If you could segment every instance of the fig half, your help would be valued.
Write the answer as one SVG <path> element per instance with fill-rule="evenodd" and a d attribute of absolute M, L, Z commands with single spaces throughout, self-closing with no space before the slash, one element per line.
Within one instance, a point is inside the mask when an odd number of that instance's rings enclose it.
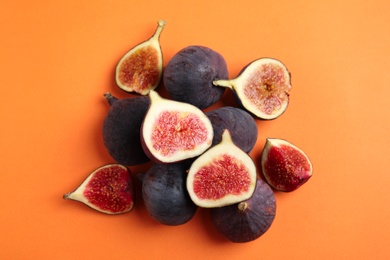
<path fill-rule="evenodd" d="M 162 97 L 155 91 L 151 90 L 149 94 L 151 104 L 147 112 L 142 125 L 141 135 L 141 141 L 145 152 L 154 162 L 161 163 L 172 163 L 195 157 L 201 154 L 211 146 L 213 137 L 213 128 L 211 122 L 201 110 L 190 104 L 182 102 L 166 99 Z"/>
<path fill-rule="evenodd" d="M 187 178 L 187 189 L 193 202 L 200 207 L 209 208 L 226 206 L 246 200 L 253 194 L 256 184 L 257 172 L 256 167 L 250 156 L 234 144 L 231 138 L 229 131 L 225 129 L 220 143 L 212 147 L 196 159 L 190 167 Z"/>
<path fill-rule="evenodd" d="M 118 164 L 108 164 L 97 169 L 91 173 L 75 191 L 68 193 L 63 196 L 64 199 L 69 199 L 81 202 L 97 211 L 108 214 L 119 214 L 128 212 L 133 209 L 134 203 L 135 192 L 130 170 L 125 166 Z"/>
<path fill-rule="evenodd" d="M 265 233 L 270 227 L 275 219 L 276 211 L 276 200 L 273 191 L 267 183 L 260 179 L 257 180 L 256 188 L 253 194 L 248 200 L 235 204 L 219 208 L 213 208 L 210 210 L 211 218 L 213 224 L 219 233 L 232 242 L 241 243 L 249 242 L 257 239 Z"/>
<path fill-rule="evenodd" d="M 233 92 L 242 107 L 260 119 L 274 119 L 280 116 L 287 108 L 289 101 L 289 92 L 291 88 L 291 76 L 287 68 L 281 61 L 271 58 L 261 58 L 252 62 L 245 67 L 235 79 L 225 80 L 216 80 L 212 83 L 217 86 L 227 87 L 233 90 Z"/>
<path fill-rule="evenodd" d="M 163 67 L 163 57 L 159 39 L 162 31 L 166 23 L 163 19 L 158 22 L 158 26 L 152 37 L 145 41 L 137 45 L 130 50 L 121 58 L 116 67 L 116 82 L 119 88 L 127 92 L 134 92 L 143 95 L 147 95 L 151 89 L 155 89 L 161 80 Z"/>
<path fill-rule="evenodd" d="M 274 138 L 267 138 L 261 157 L 261 162 L 262 172 L 268 184 L 277 190 L 287 192 L 295 190 L 304 184 L 311 178 L 313 169 L 312 164 L 306 154 L 299 148 L 286 140 Z"/>

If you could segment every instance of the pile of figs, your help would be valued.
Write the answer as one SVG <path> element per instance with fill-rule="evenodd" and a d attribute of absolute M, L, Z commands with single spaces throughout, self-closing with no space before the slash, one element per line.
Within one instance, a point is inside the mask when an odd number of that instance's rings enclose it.
<path fill-rule="evenodd" d="M 290 73 L 281 61 L 271 58 L 259 58 L 247 64 L 237 77 L 229 79 L 227 65 L 222 55 L 207 47 L 196 45 L 186 47 L 176 53 L 164 67 L 162 51 L 159 39 L 166 22 L 161 20 L 152 37 L 130 49 L 120 60 L 116 67 L 115 79 L 119 88 L 135 95 L 120 100 L 109 93 L 103 94 L 109 106 L 102 128 L 102 137 L 107 151 L 115 162 L 101 166 L 94 171 L 72 192 L 65 194 L 63 198 L 81 202 L 95 210 L 108 214 L 120 214 L 132 211 L 135 201 L 135 184 L 138 180 L 143 203 L 151 218 L 164 225 L 175 226 L 185 224 L 193 218 L 199 207 L 209 211 L 211 222 L 222 236 L 233 242 L 248 242 L 257 239 L 269 229 L 276 216 L 276 203 L 274 191 L 291 192 L 307 182 L 312 175 L 312 165 L 307 155 L 299 148 L 286 140 L 267 137 L 259 163 L 250 157 L 250 153 L 255 146 L 258 138 L 257 120 L 272 120 L 284 113 L 288 105 L 291 86 Z M 210 108 L 221 99 L 227 87 L 231 90 L 237 105 Z M 145 172 L 137 173 L 136 179 L 129 167 L 147 163 L 150 167 Z M 155 89 L 161 85 L 168 97 L 164 97 Z"/>

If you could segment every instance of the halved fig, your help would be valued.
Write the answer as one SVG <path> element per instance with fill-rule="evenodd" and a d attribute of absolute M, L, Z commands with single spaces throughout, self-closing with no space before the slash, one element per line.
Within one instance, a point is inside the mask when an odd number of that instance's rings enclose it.
<path fill-rule="evenodd" d="M 307 155 L 302 150 L 286 140 L 274 138 L 267 138 L 261 157 L 261 162 L 262 172 L 266 180 L 270 186 L 277 190 L 287 192 L 295 190 L 307 182 L 312 175 L 313 169 L 312 165 Z"/>
<path fill-rule="evenodd" d="M 212 81 L 219 79 L 228 79 L 228 71 L 226 62 L 222 55 L 215 51 L 207 47 L 196 45 L 193 46 L 187 46 L 174 55 L 165 67 L 163 75 L 163 84 L 167 92 L 173 100 L 189 103 L 196 106 L 201 109 L 204 109 L 216 103 L 222 96 L 225 90 L 225 88 L 213 85 Z"/>
<path fill-rule="evenodd" d="M 163 67 L 163 57 L 159 39 L 162 31 L 166 23 L 163 19 L 158 22 L 158 26 L 152 37 L 145 41 L 137 45 L 127 52 L 120 60 L 116 67 L 116 83 L 121 89 L 127 92 L 134 92 L 143 95 L 147 95 L 151 89 L 155 89 L 161 80 Z"/>
<path fill-rule="evenodd" d="M 212 123 L 214 132 L 213 145 L 220 143 L 224 130 L 228 129 L 231 135 L 233 142 L 240 148 L 244 151 L 248 153 L 251 151 L 256 143 L 258 135 L 258 130 L 257 125 L 253 117 L 249 113 L 242 109 L 234 107 L 229 106 L 225 106 L 206 112 L 206 114 Z"/>
<path fill-rule="evenodd" d="M 256 185 L 257 171 L 256 167 L 250 156 L 234 144 L 231 138 L 229 131 L 225 129 L 220 143 L 212 147 L 196 159 L 190 167 L 187 178 L 187 189 L 193 202 L 197 205 L 204 208 L 209 208 L 220 207 L 240 202 L 249 198 L 253 193 Z"/>
<path fill-rule="evenodd" d="M 270 227 L 275 219 L 276 211 L 276 200 L 273 192 L 269 185 L 259 178 L 257 181 L 256 188 L 252 196 L 248 200 L 235 204 L 218 208 L 213 208 L 210 210 L 211 218 L 213 224 L 219 233 L 232 242 L 241 243 L 249 242 L 257 239 L 265 233 Z"/>
<path fill-rule="evenodd" d="M 210 121 L 204 113 L 196 107 L 190 104 L 162 98 L 156 91 L 151 90 L 149 94 L 151 103 L 142 125 L 141 135 L 141 140 L 145 153 L 154 161 L 160 163 L 172 163 L 195 157 L 201 154 L 211 146 L 213 137 L 213 128 Z"/>
<path fill-rule="evenodd" d="M 260 119 L 274 119 L 280 116 L 287 108 L 289 101 L 289 92 L 291 88 L 291 79 L 290 74 L 285 65 L 278 60 L 271 58 L 261 58 L 252 62 L 245 67 L 235 79 L 225 80 L 217 80 L 213 82 L 214 85 L 231 88 L 241 106 Z"/>
<path fill-rule="evenodd" d="M 138 96 L 131 98 L 127 98 L 119 100 L 110 93 L 105 93 L 104 95 L 110 107 L 104 120 L 102 128 L 102 132 L 104 144 L 108 152 L 114 160 L 118 163 L 129 166 L 133 166 L 151 161 L 144 152 L 141 144 L 140 135 L 140 129 L 144 118 L 149 107 L 150 101 L 147 96 Z"/>
<path fill-rule="evenodd" d="M 194 217 L 198 207 L 192 202 L 186 189 L 186 180 L 189 163 L 185 161 L 183 162 L 168 164 L 155 164 L 146 172 L 142 178 L 142 197 L 146 209 L 153 219 L 162 224 L 172 226 L 181 225 L 186 223 Z"/>
<path fill-rule="evenodd" d="M 81 202 L 97 211 L 108 214 L 119 214 L 128 212 L 133 209 L 135 196 L 134 187 L 130 170 L 125 166 L 118 164 L 108 164 L 97 169 L 92 172 L 75 191 L 68 193 L 63 196 L 64 199 L 69 199 Z"/>

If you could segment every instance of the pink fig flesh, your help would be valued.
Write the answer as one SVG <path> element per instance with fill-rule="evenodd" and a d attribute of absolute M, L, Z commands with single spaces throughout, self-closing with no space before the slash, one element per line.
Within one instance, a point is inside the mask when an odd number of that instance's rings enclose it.
<path fill-rule="evenodd" d="M 101 167 L 92 172 L 76 190 L 63 196 L 64 199 L 70 199 L 81 202 L 94 209 L 100 212 L 108 214 L 118 214 L 131 211 L 134 205 L 134 196 L 135 194 L 130 170 L 125 166 L 118 164 L 110 164 Z"/>
<path fill-rule="evenodd" d="M 261 160 L 262 171 L 265 178 L 269 185 L 275 189 L 280 191 L 289 192 L 295 190 L 304 184 L 311 178 L 313 169 L 310 161 L 308 157 L 301 149 L 290 143 L 282 139 L 268 138 L 265 145 L 262 155 Z"/>

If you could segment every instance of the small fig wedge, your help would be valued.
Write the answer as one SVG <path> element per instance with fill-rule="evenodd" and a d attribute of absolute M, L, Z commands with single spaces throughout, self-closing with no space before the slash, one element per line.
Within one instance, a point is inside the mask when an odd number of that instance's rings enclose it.
<path fill-rule="evenodd" d="M 290 74 L 285 65 L 278 60 L 271 58 L 261 58 L 252 62 L 245 67 L 235 79 L 227 80 L 217 80 L 212 83 L 217 86 L 227 87 L 233 90 L 236 98 L 242 107 L 260 119 L 274 119 L 280 116 L 287 108 L 289 101 L 289 92 L 291 88 L 291 79 Z"/>
<path fill-rule="evenodd" d="M 207 208 L 220 207 L 240 202 L 245 200 L 252 196 L 256 185 L 257 173 L 256 167 L 250 156 L 234 144 L 231 138 L 229 131 L 225 129 L 220 143 L 212 147 L 196 159 L 190 167 L 187 178 L 187 189 L 193 202 L 200 207 Z"/>
<path fill-rule="evenodd" d="M 149 94 L 151 104 L 143 122 L 141 133 L 141 140 L 145 152 L 154 162 L 163 163 L 171 163 L 180 161 L 198 156 L 211 146 L 213 137 L 213 129 L 210 121 L 204 113 L 196 107 L 190 104 L 162 98 L 156 91 L 151 90 Z"/>
<path fill-rule="evenodd" d="M 155 89 L 161 80 L 163 67 L 163 57 L 159 39 L 162 31 L 166 23 L 163 19 L 158 22 L 158 26 L 152 37 L 145 41 L 137 45 L 127 52 L 120 60 L 116 68 L 116 83 L 121 89 L 127 92 L 134 92 L 143 95 L 147 95 L 151 89 Z"/>
<path fill-rule="evenodd" d="M 97 169 L 91 173 L 75 191 L 68 193 L 63 196 L 64 199 L 69 199 L 81 202 L 97 211 L 108 214 L 119 214 L 128 212 L 132 210 L 134 205 L 134 197 L 135 195 L 133 183 L 130 170 L 125 166 L 118 164 L 108 164 Z"/>
<path fill-rule="evenodd" d="M 107 150 L 111 156 L 117 163 L 129 166 L 137 165 L 151 161 L 144 152 L 142 146 L 140 136 L 140 129 L 144 118 L 149 107 L 150 102 L 148 96 L 138 96 L 131 98 L 127 98 L 119 100 L 107 92 L 104 96 L 109 104 L 110 107 L 104 120 L 102 128 L 102 132 L 104 144 Z"/>
<path fill-rule="evenodd" d="M 168 164 L 154 164 L 145 174 L 142 179 L 142 197 L 146 209 L 153 219 L 162 224 L 172 226 L 181 225 L 186 223 L 194 217 L 198 207 L 192 202 L 186 189 L 186 183 L 187 171 L 189 166 L 187 162 L 184 162 Z"/>
<path fill-rule="evenodd" d="M 257 125 L 253 117 L 249 113 L 242 109 L 234 107 L 229 106 L 225 106 L 206 112 L 206 114 L 212 123 L 214 132 L 213 145 L 220 143 L 224 130 L 228 129 L 231 135 L 233 142 L 240 148 L 244 151 L 248 153 L 251 151 L 256 143 L 258 135 L 258 130 Z"/>
<path fill-rule="evenodd" d="M 260 179 L 257 180 L 256 188 L 253 194 L 248 200 L 235 204 L 219 208 L 213 208 L 210 210 L 211 218 L 213 224 L 219 233 L 232 242 L 243 243 L 253 241 L 257 239 L 265 233 L 270 227 L 275 219 L 276 211 L 276 200 L 273 191 L 267 183 Z"/>
<path fill-rule="evenodd" d="M 262 172 L 266 180 L 270 186 L 277 190 L 287 192 L 295 190 L 304 184 L 311 178 L 313 169 L 312 165 L 307 155 L 302 150 L 286 140 L 273 138 L 268 138 L 264 147 L 261 158 L 261 162 Z"/>
<path fill-rule="evenodd" d="M 228 79 L 228 70 L 225 60 L 221 54 L 207 47 L 195 45 L 196 46 L 187 46 L 174 55 L 165 67 L 163 77 L 163 84 L 168 93 L 173 100 L 189 103 L 196 106 L 201 109 L 204 109 L 216 103 L 222 96 L 226 88 L 215 86 L 212 82 L 218 79 Z"/>

